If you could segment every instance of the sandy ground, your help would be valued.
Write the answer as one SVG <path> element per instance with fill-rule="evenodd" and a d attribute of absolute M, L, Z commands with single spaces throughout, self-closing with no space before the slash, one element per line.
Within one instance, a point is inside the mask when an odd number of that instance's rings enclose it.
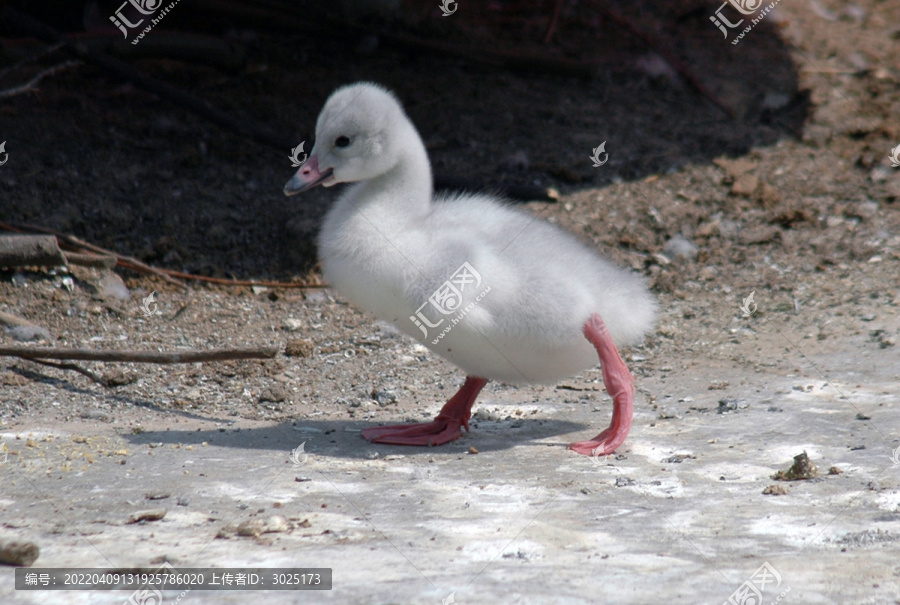
<path fill-rule="evenodd" d="M 349 306 L 333 291 L 175 286 L 123 271 L 124 284 L 97 270 L 1 272 L 0 309 L 40 323 L 52 336 L 45 346 L 165 350 L 277 345 L 282 353 L 274 360 L 181 365 L 81 364 L 113 385 L 106 388 L 77 373 L 0 357 L 0 537 L 34 541 L 42 550 L 35 567 L 290 567 L 332 567 L 331 592 L 189 592 L 180 603 L 497 603 L 749 603 L 759 589 L 764 603 L 900 603 L 900 356 L 896 342 L 900 329 L 900 173 L 886 157 L 900 141 L 899 5 L 893 2 L 780 4 L 769 29 L 753 30 L 736 48 L 710 35 L 705 58 L 764 64 L 754 51 L 785 41 L 772 80 L 729 81 L 722 97 L 751 105 L 752 87 L 770 88 L 753 102 L 776 106 L 771 87 L 809 100 L 805 110 L 753 114 L 720 138 L 677 125 L 685 106 L 709 113 L 690 91 L 640 70 L 640 49 L 616 73 L 593 82 L 435 69 L 430 59 L 396 68 L 397 51 L 385 50 L 320 84 L 293 119 L 309 130 L 325 93 L 342 80 L 422 72 L 435 76 L 406 97 L 439 169 L 454 172 L 470 152 L 479 178 L 528 179 L 561 189 L 559 203 L 527 203 L 525 210 L 562 225 L 620 264 L 645 274 L 661 304 L 658 327 L 642 344 L 622 352 L 638 383 L 634 426 L 626 445 L 607 459 L 582 458 L 564 448 L 605 428 L 611 408 L 598 368 L 553 386 L 519 387 L 490 383 L 479 398 L 471 432 L 448 446 L 421 449 L 368 444 L 358 431 L 373 424 L 431 418 L 464 379 L 460 372 L 413 341 Z M 140 105 L 111 129 L 75 101 L 81 80 L 49 82 L 38 103 L 16 97 L 5 106 L 4 137 L 20 142 L 31 127 L 34 147 L 6 145 L 13 161 L 0 169 L 2 221 L 30 221 L 51 214 L 51 225 L 170 268 L 261 278 L 302 275 L 313 265 L 311 238 L 333 191 L 312 192 L 300 216 L 279 194 L 290 168 L 242 151 L 236 168 L 228 134 L 208 133 L 205 153 L 164 143 L 191 139 L 201 127 L 178 114 L 163 125 Z M 602 130 L 552 112 L 579 105 L 606 88 L 609 113 L 632 116 L 608 165 L 594 170 L 586 158 Z M 122 603 L 129 592 L 16 592 L 11 567 L 0 572 L 2 603 Z M 451 94 L 447 106 L 423 101 L 433 90 L 450 90 L 456 77 L 461 98 L 486 81 L 481 100 L 489 108 L 509 100 L 489 137 L 481 130 L 496 112 L 474 112 Z M 806 451 L 818 475 L 797 481 L 774 480 Z M 530 134 L 568 142 L 541 154 L 526 148 Z M 145 148 L 127 149 L 115 142 L 122 133 L 149 133 Z M 162 520 L 129 523 L 132 514 L 164 508 Z M 106 111 L 131 90 L 90 100 Z M 53 145 L 70 134 L 80 118 L 85 141 Z M 534 82 L 534 98 L 511 100 L 524 81 Z M 86 182 L 108 162 L 114 169 L 109 180 Z M 617 95 L 645 98 L 646 106 L 622 106 Z M 258 89 L 277 90 L 274 66 Z M 141 302 L 155 290 L 155 314 L 146 314 Z M 209 174 L 229 174 L 214 196 Z M 679 237 L 690 241 L 685 259 L 676 255 Z M 101 74 L 79 74 L 103 91 Z M 740 309 L 752 291 L 755 308 L 749 316 Z M 676 100 L 670 116 L 652 105 Z M 3 346 L 26 344 L 2 332 Z M 161 152 L 148 168 L 141 155 Z"/>

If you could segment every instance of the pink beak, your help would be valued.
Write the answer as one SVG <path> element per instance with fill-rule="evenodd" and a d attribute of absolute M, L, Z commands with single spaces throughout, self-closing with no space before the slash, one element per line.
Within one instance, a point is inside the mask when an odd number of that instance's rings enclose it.
<path fill-rule="evenodd" d="M 319 169 L 317 156 L 311 156 L 299 169 L 293 177 L 285 186 L 283 190 L 286 196 L 292 196 L 303 192 L 321 184 L 332 177 L 333 169 L 331 168 L 323 172 Z"/>

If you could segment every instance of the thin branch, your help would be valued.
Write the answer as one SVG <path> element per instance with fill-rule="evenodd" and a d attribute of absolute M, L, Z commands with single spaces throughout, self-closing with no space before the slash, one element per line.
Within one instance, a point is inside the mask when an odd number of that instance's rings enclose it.
<path fill-rule="evenodd" d="M 20 326 L 21 327 L 27 327 L 38 328 L 40 327 L 23 318 L 1 311 L 0 312 L 0 322 L 12 327 Z"/>
<path fill-rule="evenodd" d="M 165 364 L 187 363 L 246 359 L 272 359 L 278 354 L 278 347 L 251 348 L 247 349 L 215 349 L 204 351 L 197 350 L 173 352 L 72 349 L 49 347 L 0 347 L 0 356 L 16 357 L 33 361 L 46 359 L 144 363 Z"/>
<path fill-rule="evenodd" d="M 243 286 L 247 287 L 256 286 L 290 289 L 295 288 L 304 288 L 308 289 L 323 288 L 327 288 L 328 284 L 314 284 L 283 282 L 260 281 L 252 280 L 242 280 L 195 275 L 167 269 L 155 269 L 169 276 L 188 280 L 199 281 L 220 285 L 233 286 Z M 126 262 L 120 262 L 120 266 L 137 270 L 137 268 L 131 266 Z"/>
<path fill-rule="evenodd" d="M 650 48 L 659 55 L 689 83 L 694 89 L 733 119 L 737 119 L 737 112 L 714 94 L 696 74 L 689 68 L 687 64 L 674 55 L 649 33 L 639 28 L 627 18 L 609 9 L 603 9 L 602 13 L 614 22 L 624 27 L 637 36 Z"/>
<path fill-rule="evenodd" d="M 22 85 L 4 90 L 0 90 L 0 99 L 6 98 L 38 90 L 36 85 L 44 78 L 71 67 L 82 65 L 82 61 L 70 60 L 42 71 L 26 83 Z"/>
<path fill-rule="evenodd" d="M 65 252 L 64 255 L 67 264 L 108 269 L 114 268 L 118 262 L 118 258 L 113 255 L 105 255 L 87 254 L 72 252 Z"/>
<path fill-rule="evenodd" d="M 12 332 L 14 337 L 18 340 L 45 339 L 49 340 L 51 336 L 50 332 L 45 328 L 15 315 L 0 311 L 0 324 L 5 324 L 9 327 L 8 331 Z"/>
<path fill-rule="evenodd" d="M 35 61 L 56 51 L 62 48 L 63 44 L 56 44 L 45 48 L 45 49 L 33 55 L 29 56 L 2 70 L 0 70 L 0 81 L 8 74 L 28 63 Z"/>
<path fill-rule="evenodd" d="M 544 45 L 549 44 L 554 34 L 556 26 L 558 22 L 564 0 L 556 0 L 555 6 L 551 20 L 543 41 Z"/>
<path fill-rule="evenodd" d="M 38 364 L 53 367 L 58 369 L 75 371 L 87 377 L 93 381 L 105 387 L 111 386 L 103 379 L 97 376 L 88 370 L 74 364 L 64 363 L 59 363 L 38 359 L 30 358 L 28 360 Z"/>

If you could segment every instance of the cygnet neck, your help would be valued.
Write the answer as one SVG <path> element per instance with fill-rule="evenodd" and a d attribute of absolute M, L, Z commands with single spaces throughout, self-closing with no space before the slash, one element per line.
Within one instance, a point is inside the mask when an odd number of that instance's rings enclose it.
<path fill-rule="evenodd" d="M 407 122 L 404 126 L 398 149 L 398 159 L 395 165 L 383 174 L 359 183 L 353 197 L 364 205 L 368 202 L 377 203 L 389 203 L 395 212 L 406 214 L 424 213 L 429 209 L 433 194 L 433 185 L 431 168 L 426 149 L 420 137 L 413 126 Z"/>

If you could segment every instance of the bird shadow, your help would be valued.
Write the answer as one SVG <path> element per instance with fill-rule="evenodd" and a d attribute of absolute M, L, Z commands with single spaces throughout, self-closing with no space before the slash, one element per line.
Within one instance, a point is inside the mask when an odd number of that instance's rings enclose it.
<path fill-rule="evenodd" d="M 263 427 L 219 430 L 187 430 L 146 431 L 122 436 L 136 446 L 158 443 L 200 446 L 204 443 L 225 448 L 281 451 L 289 458 L 293 450 L 304 444 L 303 452 L 308 455 L 352 459 L 371 459 L 394 455 L 402 455 L 409 458 L 419 459 L 437 454 L 468 455 L 474 446 L 478 453 L 489 453 L 507 450 L 520 446 L 558 447 L 565 448 L 570 441 L 559 440 L 557 444 L 545 442 L 554 437 L 584 430 L 586 425 L 567 421 L 529 419 L 516 422 L 518 428 L 511 428 L 495 422 L 481 422 L 479 428 L 463 434 L 462 438 L 444 445 L 429 447 L 404 446 L 370 443 L 361 437 L 360 431 L 378 425 L 371 422 L 356 421 L 304 420 L 298 426 L 288 421 Z"/>

